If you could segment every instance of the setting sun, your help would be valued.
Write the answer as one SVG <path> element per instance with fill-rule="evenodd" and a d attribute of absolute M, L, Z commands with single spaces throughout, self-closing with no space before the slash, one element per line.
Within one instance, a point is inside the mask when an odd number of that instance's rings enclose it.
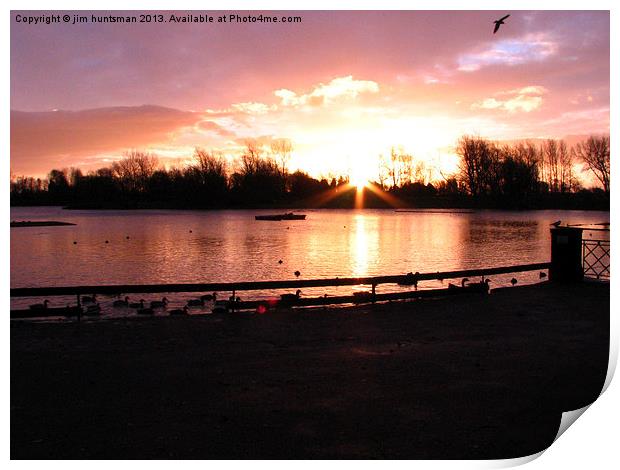
<path fill-rule="evenodd" d="M 365 177 L 361 175 L 360 175 L 355 174 L 350 176 L 350 184 L 355 187 L 359 190 L 367 186 L 369 182 L 368 178 Z"/>
<path fill-rule="evenodd" d="M 350 163 L 350 167 L 348 171 L 349 182 L 351 186 L 355 187 L 359 190 L 368 186 L 371 181 L 376 178 L 377 170 L 377 165 L 364 160 L 359 161 L 354 163 Z"/>

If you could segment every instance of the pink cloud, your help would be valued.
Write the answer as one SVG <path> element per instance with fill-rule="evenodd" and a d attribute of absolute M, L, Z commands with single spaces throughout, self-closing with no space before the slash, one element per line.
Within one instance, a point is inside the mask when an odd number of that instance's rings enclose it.
<path fill-rule="evenodd" d="M 194 113 L 154 106 L 104 108 L 78 111 L 26 112 L 11 111 L 11 162 L 12 170 L 17 173 L 34 174 L 44 173 L 55 167 L 71 166 L 77 159 L 89 155 L 101 154 L 106 152 L 119 153 L 126 149 L 144 147 L 169 140 L 175 132 L 187 126 L 193 125 L 202 117 Z M 210 130 L 221 131 L 218 125 L 212 123 L 206 124 Z"/>

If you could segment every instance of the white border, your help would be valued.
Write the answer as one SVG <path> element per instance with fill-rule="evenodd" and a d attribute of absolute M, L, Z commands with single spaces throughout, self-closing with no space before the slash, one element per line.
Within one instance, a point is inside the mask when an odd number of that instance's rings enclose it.
<path fill-rule="evenodd" d="M 280 0 L 240 0 L 225 2 L 177 0 L 140 0 L 129 3 L 116 0 L 97 2 L 83 0 L 35 1 L 31 0 L 17 1 L 10 0 L 3 4 L 5 11 L 4 21 L 9 22 L 9 10 L 81 10 L 97 9 L 116 10 L 130 9 L 139 10 L 173 9 L 180 10 L 234 10 L 301 9 L 311 10 L 324 9 L 353 10 L 370 9 L 435 10 L 497 10 L 501 11 L 530 10 L 611 10 L 611 76 L 610 85 L 611 133 L 613 142 L 617 136 L 618 110 L 617 84 L 618 80 L 618 2 L 593 0 L 587 2 L 536 0 L 493 2 L 486 0 L 472 0 L 468 2 L 447 0 L 408 2 L 401 0 L 367 1 L 352 1 L 304 0 L 295 2 Z M 620 389 L 616 379 L 597 401 L 579 418 L 579 422 L 565 433 L 548 449 L 529 464 L 530 468 L 554 467 L 573 468 L 613 466 L 613 462 L 619 463 L 616 432 Z M 2 388 L 3 418 L 1 447 L 6 460 L 10 459 L 9 394 L 10 341 L 8 313 L 9 307 L 9 228 L 6 224 L 2 234 L 6 260 L 0 269 L 4 288 L 1 295 L 6 314 L 4 324 L 6 341 L 2 357 L 2 365 L 4 384 Z M 507 461 L 403 461 L 379 462 L 357 461 L 351 464 L 364 469 L 382 465 L 410 470 L 412 464 L 426 468 L 483 468 L 519 465 L 531 460 L 526 458 Z M 10 110 L 6 108 L 2 114 L 1 132 L 5 159 L 2 166 L 2 176 L 6 186 L 1 189 L 2 203 L 1 207 L 5 222 L 9 220 L 8 188 L 10 144 L 9 134 Z M 2 52 L 4 64 L 3 86 L 0 92 L 4 95 L 4 103 L 10 103 L 10 27 L 1 29 Z M 619 323 L 617 315 L 618 298 L 614 291 L 616 283 L 612 281 L 611 306 L 615 314 L 611 316 L 611 368 L 616 366 L 618 354 Z M 289 467 L 292 463 L 283 461 L 228 462 L 209 463 L 225 469 L 234 468 L 241 465 L 268 469 Z M 65 469 L 83 467 L 82 461 L 46 462 L 46 466 Z M 327 465 L 333 467 L 340 464 L 336 462 L 323 463 L 302 461 L 293 465 L 303 468 Z M 616 226 L 617 197 L 613 192 L 611 217 L 612 225 Z M 96 461 L 88 463 L 89 467 L 104 468 L 118 463 Z M 33 462 L 10 462 L 11 466 L 28 468 L 41 464 Z M 183 462 L 189 467 L 204 467 L 204 462 Z M 612 180 L 617 182 L 615 159 L 612 163 Z M 162 468 L 167 462 L 148 462 L 147 465 Z M 616 236 L 612 232 L 612 244 L 616 246 Z M 136 465 L 132 462 L 122 462 L 122 466 Z"/>

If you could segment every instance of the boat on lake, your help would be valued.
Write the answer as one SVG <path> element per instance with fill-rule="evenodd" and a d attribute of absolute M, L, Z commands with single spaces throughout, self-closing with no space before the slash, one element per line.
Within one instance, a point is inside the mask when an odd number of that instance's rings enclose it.
<path fill-rule="evenodd" d="M 290 213 L 270 215 L 256 215 L 255 220 L 277 221 L 288 220 L 305 220 L 306 216 L 305 214 L 295 214 L 291 212 Z"/>

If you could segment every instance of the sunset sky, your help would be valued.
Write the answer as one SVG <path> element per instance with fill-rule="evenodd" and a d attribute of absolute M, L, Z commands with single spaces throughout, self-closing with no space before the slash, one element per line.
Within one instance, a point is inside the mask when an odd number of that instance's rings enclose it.
<path fill-rule="evenodd" d="M 286 12 L 302 17 L 302 24 L 143 24 L 27 25 L 15 22 L 16 15 L 38 13 L 12 12 L 11 30 L 11 171 L 18 175 L 44 176 L 50 169 L 77 166 L 87 170 L 105 166 L 131 148 L 156 153 L 166 165 L 184 164 L 197 146 L 235 156 L 249 137 L 266 144 L 273 138 L 290 138 L 295 146 L 291 168 L 300 168 L 316 176 L 364 171 L 371 179 L 377 172 L 377 156 L 396 146 L 426 161 L 427 165 L 449 173 L 456 168 L 452 148 L 461 134 L 472 133 L 499 140 L 576 136 L 609 132 L 609 12 L 563 12 L 491 11 L 483 12 Z M 512 13 L 497 34 L 493 34 L 493 19 Z"/>

